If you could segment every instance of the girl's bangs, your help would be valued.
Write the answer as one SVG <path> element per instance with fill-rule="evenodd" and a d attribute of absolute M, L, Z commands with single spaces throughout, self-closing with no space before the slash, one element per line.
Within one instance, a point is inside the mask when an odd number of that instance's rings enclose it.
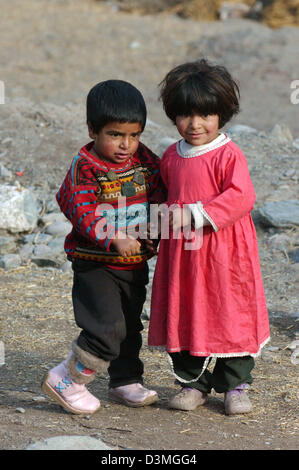
<path fill-rule="evenodd" d="M 177 109 L 178 115 L 190 115 L 195 113 L 204 116 L 213 115 L 219 113 L 219 108 L 216 96 L 202 84 L 198 83 L 185 83 L 181 88 L 176 98 L 177 102 Z"/>

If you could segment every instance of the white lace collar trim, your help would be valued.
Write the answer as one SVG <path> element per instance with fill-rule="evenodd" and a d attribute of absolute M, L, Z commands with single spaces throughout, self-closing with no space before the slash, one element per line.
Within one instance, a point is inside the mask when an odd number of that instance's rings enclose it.
<path fill-rule="evenodd" d="M 231 139 L 225 134 L 221 133 L 218 137 L 211 142 L 207 144 L 199 146 L 193 146 L 188 143 L 183 139 L 179 140 L 177 143 L 177 151 L 180 156 L 184 158 L 192 158 L 206 153 L 216 149 L 228 143 Z"/>

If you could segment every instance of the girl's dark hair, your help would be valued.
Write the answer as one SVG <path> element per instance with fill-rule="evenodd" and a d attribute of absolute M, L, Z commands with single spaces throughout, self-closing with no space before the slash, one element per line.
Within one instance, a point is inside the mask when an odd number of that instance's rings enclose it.
<path fill-rule="evenodd" d="M 164 109 L 168 117 L 175 123 L 177 116 L 182 115 L 188 116 L 197 113 L 203 116 L 211 115 L 215 114 L 219 116 L 219 128 L 223 127 L 233 116 L 239 112 L 239 100 L 240 94 L 238 85 L 233 79 L 225 67 L 222 66 L 209 64 L 206 59 L 201 60 L 180 65 L 171 70 L 160 84 L 161 90 L 160 97 L 162 100 Z"/>
<path fill-rule="evenodd" d="M 141 124 L 143 130 L 145 126 L 147 113 L 143 96 L 139 90 L 129 83 L 121 80 L 108 80 L 99 83 L 92 88 L 88 94 L 86 103 L 87 111 L 87 123 L 91 125 L 93 132 L 98 133 L 108 123 L 117 121 L 122 123 L 127 122 L 137 122 Z"/>

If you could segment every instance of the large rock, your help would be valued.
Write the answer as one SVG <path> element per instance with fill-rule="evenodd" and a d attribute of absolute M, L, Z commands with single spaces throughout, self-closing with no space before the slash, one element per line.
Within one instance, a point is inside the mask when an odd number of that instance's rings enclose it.
<path fill-rule="evenodd" d="M 38 212 L 39 210 L 36 198 L 34 196 L 29 190 L 24 188 L 10 185 L 0 185 L 0 229 L 3 229 L 13 233 L 18 233 L 32 230 L 36 227 L 38 218 Z"/>
<path fill-rule="evenodd" d="M 280 228 L 286 227 L 290 227 L 294 225 L 299 225 L 299 200 L 286 200 L 288 201 L 269 202 L 264 204 L 259 210 L 261 218 L 261 222 L 268 226 L 272 226 Z"/>

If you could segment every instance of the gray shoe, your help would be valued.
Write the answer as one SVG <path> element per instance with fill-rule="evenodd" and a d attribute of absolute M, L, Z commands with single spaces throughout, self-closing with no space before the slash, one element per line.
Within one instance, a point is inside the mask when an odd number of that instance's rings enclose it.
<path fill-rule="evenodd" d="M 175 396 L 171 398 L 168 404 L 169 408 L 177 409 L 185 411 L 190 411 L 195 409 L 199 406 L 204 404 L 208 395 L 194 388 L 189 388 L 183 387 L 180 392 L 175 395 Z"/>
<path fill-rule="evenodd" d="M 225 413 L 228 415 L 241 414 L 248 413 L 252 411 L 252 406 L 247 394 L 244 390 L 237 388 L 233 390 L 225 393 L 224 401 Z"/>

